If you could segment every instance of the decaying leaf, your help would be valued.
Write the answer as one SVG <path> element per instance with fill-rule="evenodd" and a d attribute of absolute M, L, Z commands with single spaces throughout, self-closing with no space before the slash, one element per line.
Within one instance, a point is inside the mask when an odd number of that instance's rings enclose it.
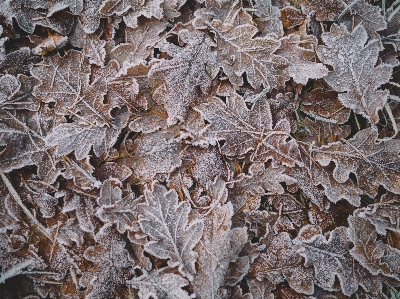
<path fill-rule="evenodd" d="M 204 135 L 209 139 L 212 145 L 217 140 L 227 140 L 222 149 L 222 153 L 232 156 L 237 155 L 241 156 L 250 151 L 254 151 L 252 158 L 255 161 L 265 161 L 270 158 L 274 159 L 274 166 L 281 163 L 290 166 L 294 166 L 297 161 L 298 151 L 296 142 L 291 138 L 288 142 L 290 131 L 290 125 L 286 119 L 281 120 L 273 127 L 271 113 L 269 105 L 267 101 L 261 99 L 255 102 L 251 110 L 248 110 L 244 101 L 240 96 L 233 96 L 228 98 L 226 104 L 218 98 L 210 98 L 207 104 L 202 104 L 198 109 L 205 119 L 211 123 L 204 131 Z"/>
<path fill-rule="evenodd" d="M 310 0 L 301 0 L 297 2 L 301 5 L 301 7 L 304 13 L 309 14 L 315 14 L 317 21 L 334 21 L 338 18 L 340 14 L 346 7 L 346 3 L 341 0 L 324 0 L 318 3 L 314 1 Z"/>
<path fill-rule="evenodd" d="M 367 33 L 362 24 L 359 24 L 350 34 L 344 26 L 333 25 L 330 32 L 322 35 L 325 46 L 318 46 L 317 53 L 322 62 L 333 67 L 334 71 L 329 73 L 325 78 L 326 82 L 335 90 L 340 92 L 339 99 L 345 107 L 352 108 L 355 112 L 363 115 L 374 125 L 378 120 L 378 110 L 382 109 L 387 99 L 388 92 L 376 89 L 388 81 L 391 75 L 392 69 L 391 65 L 381 64 L 375 67 L 380 49 L 379 40 L 372 40 L 366 44 L 368 38 Z"/>
<path fill-rule="evenodd" d="M 182 273 L 191 280 L 196 272 L 194 265 L 197 258 L 197 253 L 193 251 L 193 247 L 199 242 L 203 228 L 203 222 L 199 220 L 189 221 L 190 204 L 187 202 L 182 202 L 178 205 L 178 196 L 175 190 L 168 190 L 161 185 L 157 184 L 153 186 L 153 190 L 147 190 L 145 193 L 146 203 L 139 205 L 139 222 L 143 232 L 149 235 L 153 240 L 145 245 L 145 250 L 154 255 L 160 258 L 169 259 L 168 264 L 172 267 L 177 266 Z"/>
<path fill-rule="evenodd" d="M 215 54 L 211 48 L 215 45 L 209 37 L 201 32 L 192 28 L 179 30 L 178 37 L 187 45 L 181 48 L 173 44 L 164 42 L 159 45 L 160 49 L 166 52 L 174 58 L 170 60 L 163 60 L 153 66 L 149 73 L 150 77 L 164 80 L 166 84 L 159 87 L 155 92 L 154 96 L 158 97 L 157 102 L 163 104 L 168 114 L 168 123 L 171 124 L 175 123 L 177 119 L 183 120 L 183 117 L 186 113 L 188 108 L 198 103 L 198 97 L 203 93 L 207 92 L 211 84 L 211 80 L 215 75 L 215 69 L 208 73 L 205 65 L 215 65 Z"/>
<path fill-rule="evenodd" d="M 373 197 L 376 193 L 379 184 L 383 185 L 390 190 L 397 193 L 400 193 L 399 178 L 400 161 L 399 154 L 400 149 L 398 140 L 392 140 L 376 142 L 377 136 L 377 131 L 371 128 L 359 132 L 351 139 L 333 143 L 315 150 L 314 159 L 324 166 L 327 166 L 331 160 L 335 162 L 336 166 L 333 172 L 334 178 L 340 183 L 344 182 L 349 178 L 350 172 L 356 175 L 358 184 L 368 195 Z"/>
<path fill-rule="evenodd" d="M 267 253 L 262 253 L 256 262 L 253 266 L 255 271 L 259 277 L 267 278 L 272 283 L 277 284 L 286 279 L 291 287 L 298 293 L 312 294 L 314 290 L 312 281 L 313 273 L 312 269 L 304 266 L 302 258 L 297 252 L 298 248 L 292 244 L 289 234 L 285 233 L 281 233 L 272 239 L 272 241 L 268 244 Z"/>
<path fill-rule="evenodd" d="M 237 27 L 228 22 L 223 23 L 219 20 L 213 20 L 212 25 L 215 29 L 217 33 L 217 46 L 220 50 L 218 53 L 218 62 L 233 84 L 238 85 L 243 85 L 242 75 L 245 71 L 250 84 L 255 88 L 262 86 L 266 89 L 270 89 L 282 86 L 285 82 L 289 79 L 285 71 L 288 64 L 285 58 L 273 54 L 280 46 L 280 42 L 274 37 L 255 38 L 254 36 L 257 32 L 257 28 L 251 23 L 247 23 L 237 26 Z M 237 11 L 235 16 L 240 16 Z M 253 49 L 259 49 L 255 52 Z"/>
<path fill-rule="evenodd" d="M 0 298 L 121 299 L 282 299 L 396 299 L 400 292 L 400 100 L 399 93 L 400 1 L 331 0 L 5 0 L 0 6 Z"/>
<path fill-rule="evenodd" d="M 82 286 L 87 287 L 87 298 L 108 298 L 112 294 L 113 294 L 118 286 L 124 284 L 129 275 L 130 269 L 128 269 L 134 265 L 130 262 L 127 250 L 125 248 L 125 242 L 118 233 L 116 233 L 111 224 L 105 224 L 95 236 L 95 239 L 98 244 L 87 248 L 84 253 L 83 257 L 94 264 L 93 268 L 89 271 L 84 273 L 78 283 Z"/>

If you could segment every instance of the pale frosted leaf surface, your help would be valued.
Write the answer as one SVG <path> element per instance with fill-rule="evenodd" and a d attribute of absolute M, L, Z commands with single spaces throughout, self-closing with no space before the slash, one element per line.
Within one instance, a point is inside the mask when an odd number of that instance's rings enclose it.
<path fill-rule="evenodd" d="M 255 160 L 261 160 L 265 161 L 269 158 L 274 158 L 274 165 L 281 164 L 277 161 L 289 166 L 294 166 L 298 152 L 297 146 L 296 142 L 292 139 L 287 142 L 290 132 L 290 126 L 285 118 L 273 127 L 271 112 L 268 102 L 260 99 L 252 106 L 251 110 L 248 109 L 243 99 L 239 96 L 233 96 L 228 98 L 226 104 L 218 98 L 214 97 L 209 99 L 208 103 L 200 105 L 198 109 L 205 119 L 211 123 L 204 131 L 204 135 L 213 143 L 217 140 L 227 140 L 222 149 L 222 153 L 229 155 L 243 155 L 250 151 L 255 151 L 252 157 Z"/>
<path fill-rule="evenodd" d="M 399 196 L 391 193 L 385 195 L 381 197 L 381 202 L 375 205 L 360 210 L 360 217 L 366 218 L 374 225 L 377 232 L 382 235 L 386 235 L 388 229 L 396 232 L 400 232 L 400 225 L 399 221 L 400 209 L 400 200 Z"/>
<path fill-rule="evenodd" d="M 37 98 L 32 95 L 32 90 L 38 82 L 35 78 L 26 76 L 21 74 L 16 77 L 6 74 L 1 79 L 1 83 L 2 87 L 1 92 L 0 108 L 5 110 L 22 109 L 26 109 L 32 111 L 38 111 L 40 108 L 40 103 Z"/>
<path fill-rule="evenodd" d="M 367 220 L 360 217 L 356 214 L 355 216 L 351 216 L 348 220 L 350 225 L 348 231 L 348 238 L 354 243 L 354 247 L 350 251 L 351 255 L 373 274 L 383 273 L 384 274 L 391 274 L 388 265 L 382 262 L 381 259 L 385 253 L 386 245 L 377 239 L 377 234 L 374 225 Z"/>
<path fill-rule="evenodd" d="M 160 5 L 165 1 L 161 0 L 121 0 L 123 1 L 115 0 L 105 0 L 102 4 L 99 10 L 101 14 L 108 16 L 115 14 L 124 16 L 124 20 L 128 27 L 136 28 L 138 24 L 138 19 L 140 16 L 144 16 L 148 18 L 154 17 L 158 19 L 161 19 L 163 15 L 163 9 Z"/>
<path fill-rule="evenodd" d="M 80 52 L 74 51 L 70 51 L 64 58 L 57 55 L 46 57 L 42 64 L 36 65 L 31 71 L 34 77 L 41 81 L 41 84 L 35 87 L 34 91 L 34 95 L 45 102 L 56 101 L 56 113 L 64 113 L 70 109 L 76 102 L 80 101 L 81 90 L 85 84 L 87 84 L 89 79 L 85 72 L 88 73 L 88 69 L 83 64 L 84 57 Z"/>
<path fill-rule="evenodd" d="M 103 66 L 105 62 L 106 52 L 105 48 L 106 41 L 100 39 L 98 35 L 94 34 L 87 34 L 84 32 L 85 28 L 83 24 L 78 23 L 70 39 L 71 44 L 76 47 L 83 48 L 83 52 L 88 59 L 90 63 L 100 66 Z"/>
<path fill-rule="evenodd" d="M 273 54 L 280 46 L 280 42 L 274 37 L 266 37 L 260 38 L 254 37 L 257 32 L 257 28 L 251 23 L 246 23 L 235 27 L 229 22 L 224 23 L 218 20 L 213 20 L 212 24 L 217 33 L 218 63 L 223 69 L 233 84 L 238 85 L 243 85 L 242 75 L 246 71 L 247 78 L 252 87 L 257 88 L 262 85 L 265 89 L 270 89 L 282 86 L 290 78 L 285 71 L 288 65 L 287 60 L 277 55 Z M 254 52 L 253 49 L 260 49 Z M 236 16 L 241 15 L 237 13 Z"/>
<path fill-rule="evenodd" d="M 117 186 L 113 186 L 113 180 L 106 180 L 103 184 L 100 193 L 100 197 L 96 200 L 100 206 L 95 214 L 105 223 L 117 223 L 117 230 L 122 233 L 127 230 L 137 231 L 139 228 L 137 207 L 139 203 L 143 203 L 143 197 L 135 198 L 134 194 L 131 193 L 124 197 L 122 197 L 122 190 Z"/>
<path fill-rule="evenodd" d="M 2 107 L 6 101 L 7 102 L 13 94 L 17 93 L 15 92 L 20 88 L 18 80 L 14 76 L 6 74 L 0 78 L 0 103 Z"/>
<path fill-rule="evenodd" d="M 94 33 L 98 28 L 100 24 L 100 19 L 101 15 L 99 9 L 103 1 L 104 0 L 84 0 L 83 3 L 83 10 L 81 14 L 79 15 L 79 19 L 83 27 L 85 33 L 90 34 Z"/>
<path fill-rule="evenodd" d="M 134 288 L 139 290 L 138 295 L 140 299 L 148 299 L 154 297 L 158 298 L 173 299 L 187 299 L 191 298 L 188 293 L 184 290 L 182 288 L 188 285 L 188 281 L 184 278 L 174 273 L 163 272 L 162 269 L 158 271 L 154 270 L 149 273 L 133 279 L 126 282 Z"/>
<path fill-rule="evenodd" d="M 125 242 L 117 232 L 113 229 L 111 224 L 105 224 L 95 236 L 95 238 L 97 245 L 89 247 L 86 249 L 83 256 L 87 260 L 93 262 L 93 268 L 83 274 L 79 282 L 83 287 L 90 283 L 90 291 L 86 296 L 86 298 L 109 298 L 115 291 L 117 287 L 125 283 L 130 271 L 130 267 L 134 265 L 129 259 L 128 252 L 125 248 Z"/>
<path fill-rule="evenodd" d="M 239 1 L 237 0 L 205 0 L 205 8 L 201 8 L 195 11 L 194 15 L 193 26 L 197 29 L 203 29 L 207 28 L 212 20 L 216 19 L 222 22 L 230 16 L 231 16 L 234 10 L 237 6 Z"/>
<path fill-rule="evenodd" d="M 360 204 L 360 198 L 359 196 L 362 192 L 358 186 L 353 181 L 348 178 L 343 181 L 338 181 L 332 173 L 333 166 L 329 165 L 325 166 L 320 165 L 315 159 L 310 151 L 302 145 L 299 147 L 305 167 L 302 168 L 298 167 L 288 169 L 287 173 L 294 178 L 297 179 L 298 184 L 303 191 L 311 200 L 315 204 L 322 210 L 329 206 L 324 196 L 325 195 L 330 201 L 335 203 L 339 200 L 343 198 L 353 205 L 358 207 Z M 318 185 L 322 185 L 324 189 L 322 192 L 318 187 Z"/>
<path fill-rule="evenodd" d="M 224 205 L 218 204 L 209 214 L 204 216 L 204 226 L 203 235 L 199 243 L 196 248 L 199 253 L 199 262 L 200 268 L 194 279 L 194 287 L 197 294 L 202 298 L 221 298 L 223 291 L 221 288 L 224 286 L 225 274 L 230 263 L 237 259 L 239 253 L 247 238 L 247 232 L 241 228 L 231 229 L 231 218 L 233 214 L 232 205 L 229 203 Z"/>
<path fill-rule="evenodd" d="M 33 9 L 27 6 L 21 4 L 26 1 L 14 0 L 6 1 L 5 5 L 1 5 L 0 14 L 5 17 L 7 23 L 12 25 L 12 18 L 14 17 L 21 28 L 26 32 L 32 33 L 35 29 L 36 25 L 40 25 L 42 26 L 51 28 L 61 34 L 64 35 L 69 33 L 73 25 L 74 21 L 73 17 L 70 12 L 62 11 L 59 13 L 58 17 L 62 17 L 60 19 L 50 14 L 48 15 L 42 11 L 38 9 Z M 70 1 L 73 2 L 77 1 Z"/>
<path fill-rule="evenodd" d="M 122 113 L 115 119 L 112 127 L 103 127 L 95 126 L 85 123 L 70 123 L 59 125 L 53 129 L 46 139 L 46 144 L 50 146 L 57 146 L 56 155 L 66 155 L 74 151 L 76 157 L 79 161 L 87 157 L 92 147 L 96 156 L 100 156 L 105 153 L 108 154 L 109 149 L 115 142 L 121 130 L 126 124 L 127 115 Z"/>
<path fill-rule="evenodd" d="M 367 32 L 370 37 L 375 38 L 380 37 L 376 33 L 377 31 L 381 31 L 387 28 L 387 24 L 386 23 L 385 18 L 382 14 L 382 11 L 380 7 L 371 5 L 371 4 L 364 2 L 360 1 L 354 5 L 351 9 L 352 13 L 355 17 L 355 21 L 358 25 L 361 23 Z M 351 3 L 349 0 L 346 0 L 346 2 Z"/>
<path fill-rule="evenodd" d="M 216 54 L 212 49 L 215 45 L 213 41 L 206 35 L 200 31 L 195 30 L 193 27 L 183 28 L 177 27 L 178 37 L 187 45 L 180 47 L 162 40 L 159 45 L 161 51 L 164 51 L 173 58 L 169 60 L 162 60 L 150 69 L 149 77 L 164 80 L 165 84 L 158 88 L 157 92 L 159 98 L 158 102 L 163 103 L 168 115 L 168 124 L 174 124 L 178 119 L 182 120 L 189 107 L 197 104 L 198 98 L 202 93 L 206 93 L 211 85 L 211 81 L 215 75 Z M 206 65 L 210 65 L 212 69 L 211 73 L 207 72 Z"/>
<path fill-rule="evenodd" d="M 317 234 L 308 239 L 298 239 L 294 242 L 302 247 L 299 251 L 300 255 L 304 256 L 306 261 L 305 265 L 307 266 L 314 265 L 315 277 L 323 288 L 332 288 L 335 281 L 335 276 L 338 278 L 345 293 L 352 293 L 355 287 L 354 283 L 353 272 L 351 261 L 348 256 L 351 246 L 351 242 L 347 238 L 347 230 L 343 227 L 339 227 L 332 231 L 328 238 L 323 235 Z"/>
<path fill-rule="evenodd" d="M 64 198 L 64 203 L 63 212 L 75 211 L 76 217 L 79 223 L 82 230 L 86 232 L 93 232 L 96 222 L 94 218 L 95 212 L 95 196 L 91 196 L 91 194 L 80 192 L 80 190 L 71 189 L 71 191 L 68 190 Z"/>
<path fill-rule="evenodd" d="M 121 299 L 307 299 L 395 299 L 400 287 L 400 202 L 399 83 L 400 13 L 397 1 L 309 0 L 6 0 L 0 6 L 0 298 Z"/>
<path fill-rule="evenodd" d="M 60 166 L 57 162 L 54 152 L 50 147 L 46 145 L 45 138 L 41 133 L 41 127 L 40 120 L 37 121 L 40 127 L 36 127 L 35 121 L 30 122 L 28 118 L 23 117 L 19 119 L 11 113 L 5 110 L 0 110 L 0 145 L 4 147 L 1 152 L 0 161 L 0 169 L 6 172 L 23 167 L 27 165 L 38 165 L 38 175 L 46 181 L 53 182 L 60 171 Z M 34 111 L 32 119 L 39 116 Z"/>
<path fill-rule="evenodd" d="M 324 0 L 320 2 L 316 2 L 312 0 L 301 0 L 297 2 L 299 3 L 304 13 L 309 14 L 315 14 L 316 19 L 319 21 L 334 21 L 338 18 L 340 14 L 346 7 L 346 3 L 341 0 Z"/>
<path fill-rule="evenodd" d="M 248 279 L 249 290 L 251 295 L 252 295 L 253 299 L 273 299 L 274 295 L 270 292 L 274 289 L 275 285 L 274 285 L 266 279 L 261 280 L 261 281 L 256 278 L 250 278 L 252 279 Z"/>
<path fill-rule="evenodd" d="M 316 55 L 315 51 L 311 49 L 304 48 L 300 46 L 301 38 L 298 34 L 291 34 L 290 36 L 284 37 L 280 39 L 281 44 L 279 49 L 275 53 L 280 56 L 286 58 L 289 62 L 288 73 L 293 79 L 296 83 L 307 84 L 309 78 L 316 79 L 323 78 L 328 74 L 328 70 L 322 63 L 318 63 L 314 62 Z M 314 48 L 317 43 L 310 43 Z"/>
<path fill-rule="evenodd" d="M 151 53 L 154 46 L 160 39 L 159 35 L 165 30 L 167 23 L 160 21 L 154 18 L 152 21 L 141 24 L 135 29 L 129 28 L 126 29 L 126 34 L 125 43 L 118 45 L 110 51 L 110 55 L 111 59 L 115 59 L 122 66 L 130 64 L 137 64 L 145 61 Z"/>
<path fill-rule="evenodd" d="M 247 192 L 253 195 L 263 194 L 269 192 L 277 194 L 281 194 L 284 193 L 284 187 L 279 183 L 284 182 L 288 185 L 296 183 L 296 180 L 289 176 L 284 174 L 285 168 L 283 167 L 274 168 L 272 167 L 265 168 L 264 163 L 253 163 L 249 168 L 249 175 L 241 174 L 237 177 L 238 182 L 234 185 L 244 192 Z"/>
<path fill-rule="evenodd" d="M 313 272 L 312 268 L 304 266 L 303 258 L 297 253 L 298 247 L 292 244 L 289 234 L 285 233 L 280 233 L 272 239 L 267 249 L 266 253 L 262 253 L 256 262 L 253 266 L 255 271 L 259 277 L 267 278 L 271 283 L 278 284 L 286 278 L 289 284 L 289 286 L 299 293 L 312 294 L 314 290 L 313 283 Z"/>
<path fill-rule="evenodd" d="M 178 203 L 178 196 L 175 190 L 168 190 L 161 185 L 157 184 L 153 186 L 153 190 L 146 190 L 145 195 L 146 203 L 139 205 L 139 222 L 143 232 L 149 235 L 153 240 L 145 245 L 145 250 L 154 255 L 160 258 L 169 259 L 168 263 L 171 267 L 177 266 L 182 274 L 191 279 L 196 272 L 194 265 L 198 255 L 193 249 L 195 245 L 199 242 L 203 229 L 203 222 L 199 220 L 189 221 L 190 204 L 187 202 Z"/>
<path fill-rule="evenodd" d="M 399 194 L 400 190 L 399 180 L 400 160 L 399 155 L 400 145 L 398 140 L 391 140 L 376 142 L 377 136 L 376 130 L 370 128 L 359 132 L 351 139 L 339 142 L 332 143 L 315 150 L 313 154 L 314 159 L 324 166 L 328 165 L 330 161 L 334 161 L 336 166 L 333 172 L 333 177 L 340 183 L 345 182 L 349 177 L 350 172 L 356 175 L 359 187 L 367 194 L 371 196 L 375 195 L 379 184 L 383 185 L 390 190 Z"/>
<path fill-rule="evenodd" d="M 379 40 L 372 40 L 367 43 L 368 38 L 367 33 L 362 24 L 359 24 L 350 34 L 344 26 L 333 25 L 331 31 L 322 35 L 325 46 L 318 46 L 317 53 L 322 62 L 333 67 L 334 71 L 329 73 L 325 78 L 326 82 L 335 90 L 339 92 L 339 100 L 347 107 L 352 109 L 357 113 L 361 114 L 374 124 L 378 121 L 378 110 L 383 108 L 387 98 L 387 91 L 376 89 L 388 81 L 391 76 L 392 70 L 392 65 L 381 64 L 375 67 L 380 49 Z"/>
<path fill-rule="evenodd" d="M 48 137 L 47 144 L 51 146 L 57 146 L 56 155 L 66 155 L 74 151 L 77 159 L 80 160 L 86 157 L 93 146 L 95 154 L 98 156 L 105 152 L 107 146 L 105 138 L 105 132 L 106 128 L 94 127 L 76 124 L 66 124 L 56 127 Z"/>
<path fill-rule="evenodd" d="M 222 178 L 229 178 L 228 167 L 224 161 L 223 162 L 222 156 L 219 152 L 217 147 L 210 147 L 206 149 L 200 148 L 201 147 L 187 146 L 180 154 L 180 159 L 187 160 L 194 164 L 191 168 L 190 172 L 195 180 L 202 186 L 206 186 L 208 182 L 212 182 L 218 176 Z"/>
<path fill-rule="evenodd" d="M 130 165 L 134 174 L 144 180 L 149 180 L 153 178 L 158 174 L 168 174 L 181 165 L 181 160 L 179 156 L 179 146 L 176 134 L 176 127 L 171 127 L 170 129 L 162 131 L 158 131 L 151 133 L 142 135 L 141 137 L 135 140 L 134 147 L 134 154 L 137 158 L 132 160 Z"/>
<path fill-rule="evenodd" d="M 260 17 L 260 20 L 262 20 L 259 25 L 262 30 L 262 35 L 265 36 L 272 35 L 276 35 L 281 38 L 284 34 L 283 27 L 283 23 L 281 19 L 281 14 L 280 9 L 276 6 L 272 6 L 268 7 L 268 2 L 264 2 L 266 3 L 261 5 L 267 7 L 262 7 L 256 8 L 255 14 Z M 255 4 L 260 4 L 261 0 Z"/>

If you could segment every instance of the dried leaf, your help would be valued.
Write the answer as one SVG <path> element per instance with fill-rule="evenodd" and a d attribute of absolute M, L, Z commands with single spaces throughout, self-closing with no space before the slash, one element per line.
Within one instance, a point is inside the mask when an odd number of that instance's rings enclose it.
<path fill-rule="evenodd" d="M 166 52 L 173 57 L 171 60 L 162 60 L 151 68 L 148 77 L 164 80 L 166 84 L 159 87 L 155 92 L 153 97 L 158 97 L 157 102 L 163 104 L 168 114 L 168 125 L 174 124 L 178 119 L 182 120 L 189 107 L 197 104 L 198 98 L 201 94 L 207 92 L 211 84 L 211 79 L 216 76 L 215 68 L 209 73 L 204 65 L 209 65 L 212 67 L 215 63 L 215 54 L 210 47 L 216 46 L 209 37 L 201 32 L 189 27 L 179 30 L 178 37 L 186 44 L 183 48 L 164 41 L 159 44 L 160 50 Z"/>
<path fill-rule="evenodd" d="M 317 2 L 309 0 L 301 0 L 297 2 L 301 5 L 302 10 L 305 14 L 309 14 L 314 13 L 317 21 L 334 21 L 338 18 L 340 14 L 346 7 L 346 3 L 341 0 L 324 0 L 320 2 Z"/>
<path fill-rule="evenodd" d="M 170 267 L 178 266 L 180 272 L 190 280 L 196 272 L 194 265 L 198 255 L 193 250 L 194 246 L 199 242 L 203 228 L 203 222 L 199 220 L 189 221 L 190 204 L 186 202 L 182 202 L 178 205 L 178 196 L 175 190 L 166 191 L 168 190 L 161 185 L 157 184 L 153 186 L 153 190 L 145 190 L 146 203 L 139 205 L 139 222 L 143 232 L 149 235 L 153 240 L 145 244 L 145 250 L 154 255 L 160 258 L 169 259 L 168 263 Z"/>
<path fill-rule="evenodd" d="M 377 88 L 388 81 L 391 75 L 392 69 L 391 65 L 381 64 L 375 67 L 380 49 L 379 40 L 372 40 L 365 46 L 368 37 L 366 31 L 362 25 L 356 26 L 350 34 L 344 26 L 333 25 L 330 32 L 322 34 L 322 38 L 326 46 L 318 46 L 317 51 L 318 56 L 323 63 L 333 66 L 334 71 L 329 73 L 325 78 L 326 82 L 335 90 L 340 92 L 339 99 L 343 105 L 366 117 L 371 123 L 375 124 L 378 120 L 378 110 L 383 108 L 388 95 L 387 91 L 377 90 Z"/>
<path fill-rule="evenodd" d="M 280 46 L 280 42 L 273 37 L 255 38 L 254 36 L 257 32 L 257 28 L 249 22 L 235 27 L 230 23 L 223 23 L 219 20 L 213 20 L 212 25 L 217 34 L 217 48 L 220 49 L 218 53 L 218 63 L 223 69 L 233 84 L 242 86 L 243 82 L 242 76 L 245 71 L 247 78 L 252 87 L 258 88 L 262 85 L 266 90 L 282 86 L 289 78 L 285 71 L 288 65 L 286 59 L 273 54 Z M 251 50 L 256 48 L 258 51 Z"/>
<path fill-rule="evenodd" d="M 172 127 L 170 129 L 142 135 L 134 141 L 134 150 L 133 154 L 135 157 L 130 161 L 130 165 L 135 175 L 143 180 L 151 180 L 158 174 L 163 174 L 167 175 L 181 165 L 181 160 L 179 157 L 179 146 L 176 136 L 176 128 Z"/>
<path fill-rule="evenodd" d="M 145 274 L 137 278 L 127 281 L 127 284 L 132 285 L 134 289 L 139 289 L 138 295 L 140 299 L 148 299 L 153 296 L 157 298 L 174 299 L 187 299 L 191 298 L 186 291 L 182 289 L 184 287 L 188 285 L 188 281 L 184 278 L 177 274 L 164 272 L 162 270 L 154 271 L 149 272 L 149 274 Z"/>
<path fill-rule="evenodd" d="M 335 162 L 336 166 L 333 172 L 333 177 L 340 183 L 345 182 L 349 177 L 350 173 L 354 173 L 357 178 L 357 182 L 361 189 L 367 194 L 373 198 L 376 194 L 378 185 L 382 185 L 394 192 L 399 193 L 400 189 L 398 177 L 399 165 L 400 161 L 399 156 L 399 144 L 398 140 L 389 140 L 376 143 L 377 135 L 377 131 L 370 128 L 359 132 L 351 139 L 333 143 L 315 150 L 314 159 L 324 166 L 327 166 L 331 160 Z"/>
<path fill-rule="evenodd" d="M 79 282 L 81 286 L 87 286 L 88 290 L 86 298 L 108 298 L 113 294 L 114 294 L 117 287 L 124 284 L 130 272 L 129 268 L 132 264 L 129 259 L 127 250 L 125 248 L 125 242 L 118 233 L 116 233 L 111 224 L 105 224 L 95 236 L 95 238 L 97 245 L 89 247 L 86 249 L 83 255 L 85 259 L 94 263 L 94 265 L 90 272 L 84 272 Z"/>
<path fill-rule="evenodd" d="M 222 149 L 222 153 L 229 155 L 242 155 L 252 150 L 255 151 L 252 156 L 253 161 L 265 161 L 272 157 L 274 165 L 283 164 L 289 166 L 294 166 L 297 161 L 298 153 L 297 144 L 293 139 L 286 141 L 290 133 L 290 125 L 286 119 L 280 120 L 273 129 L 270 107 L 268 102 L 261 99 L 255 102 L 251 110 L 248 110 L 244 101 L 240 96 L 233 96 L 228 98 L 226 104 L 218 98 L 214 97 L 209 99 L 208 103 L 200 105 L 197 109 L 207 121 L 211 122 L 204 131 L 204 136 L 208 138 L 211 144 L 215 144 L 216 140 L 227 140 Z"/>

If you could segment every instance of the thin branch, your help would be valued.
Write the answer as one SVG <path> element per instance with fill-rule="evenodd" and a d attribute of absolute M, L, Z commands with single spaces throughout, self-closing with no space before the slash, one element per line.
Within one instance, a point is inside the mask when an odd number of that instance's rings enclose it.
<path fill-rule="evenodd" d="M 29 260 L 17 265 L 6 272 L 1 276 L 0 277 L 0 284 L 4 283 L 6 279 L 8 279 L 17 275 L 21 274 L 21 270 L 34 263 L 34 260 L 30 259 L 32 260 Z M 3 173 L 1 172 L 0 172 L 1 174 Z"/>
<path fill-rule="evenodd" d="M 8 189 L 8 190 L 14 199 L 28 217 L 32 223 L 38 227 L 39 231 L 41 231 L 52 243 L 53 241 L 47 231 L 47 230 L 34 216 L 29 210 L 23 203 L 19 195 L 10 182 L 4 173 L 0 171 L 0 175 L 5 184 Z"/>

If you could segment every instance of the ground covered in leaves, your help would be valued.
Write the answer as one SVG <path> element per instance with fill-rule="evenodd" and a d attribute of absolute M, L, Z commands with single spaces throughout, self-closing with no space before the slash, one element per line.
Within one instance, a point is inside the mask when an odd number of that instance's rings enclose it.
<path fill-rule="evenodd" d="M 400 134 L 400 66 L 400 1 L 295 0 L 6 0 L 0 7 L 0 298 L 94 298 L 187 299 L 191 298 L 296 299 L 367 299 L 400 298 Z"/>

